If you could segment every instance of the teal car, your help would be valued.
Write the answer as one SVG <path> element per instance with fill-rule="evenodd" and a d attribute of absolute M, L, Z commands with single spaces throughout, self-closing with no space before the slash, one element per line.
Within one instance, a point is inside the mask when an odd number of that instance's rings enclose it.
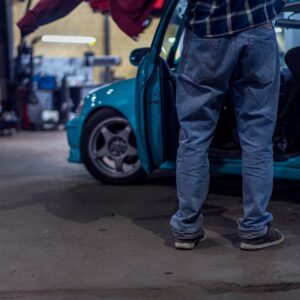
<path fill-rule="evenodd" d="M 130 56 L 131 63 L 138 67 L 136 78 L 121 81 L 103 86 L 89 93 L 78 110 L 76 117 L 69 121 L 67 127 L 68 142 L 70 147 L 69 161 L 83 163 L 91 175 L 103 182 L 117 184 L 132 183 L 150 174 L 157 169 L 174 169 L 175 165 L 179 127 L 176 112 L 175 102 L 176 88 L 176 74 L 180 60 L 184 30 L 186 1 L 171 0 L 166 8 L 158 26 L 150 48 L 140 48 L 133 51 Z M 300 67 L 295 66 L 293 62 L 300 61 L 300 50 L 296 48 L 286 54 L 286 62 L 289 68 L 283 70 L 282 89 L 277 127 L 274 136 L 274 176 L 280 178 L 300 179 L 300 138 L 299 129 L 296 122 L 299 118 L 300 110 L 300 76 L 298 77 Z M 212 172 L 230 174 L 241 174 L 241 151 L 235 127 L 235 118 L 229 96 L 224 106 L 212 145 L 210 155 Z M 300 21 L 288 19 L 280 19 L 280 26 L 295 29 L 300 28 Z M 300 14 L 300 1 L 292 1 L 285 10 Z"/>

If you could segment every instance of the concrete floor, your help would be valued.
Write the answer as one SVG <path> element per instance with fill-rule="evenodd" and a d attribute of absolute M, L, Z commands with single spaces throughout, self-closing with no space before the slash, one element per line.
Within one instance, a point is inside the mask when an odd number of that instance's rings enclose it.
<path fill-rule="evenodd" d="M 68 149 L 64 132 L 25 132 L 0 138 L 0 299 L 53 300 L 138 299 L 251 299 L 300 299 L 300 187 L 299 182 L 276 181 L 274 194 L 271 204 L 271 211 L 275 214 L 276 225 L 281 228 L 286 237 L 285 246 L 252 253 L 240 251 L 235 222 L 241 213 L 240 177 L 213 176 L 208 200 L 205 209 L 205 229 L 209 238 L 195 250 L 187 252 L 174 250 L 168 220 L 176 206 L 174 174 L 159 172 L 140 185 L 130 186 L 113 186 L 103 185 L 92 178 L 82 165 L 70 164 L 66 161 Z"/>

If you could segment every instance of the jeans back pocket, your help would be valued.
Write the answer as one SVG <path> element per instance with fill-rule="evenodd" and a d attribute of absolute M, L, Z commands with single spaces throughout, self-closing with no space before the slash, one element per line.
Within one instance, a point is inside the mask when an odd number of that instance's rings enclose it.
<path fill-rule="evenodd" d="M 262 82 L 269 82 L 273 80 L 276 74 L 277 58 L 278 60 L 277 49 L 277 42 L 276 42 L 274 30 L 265 28 L 262 28 L 263 33 L 260 39 L 250 39 L 249 44 L 250 55 L 249 66 L 249 75 L 251 80 Z"/>
<path fill-rule="evenodd" d="M 220 40 L 212 38 L 201 38 L 194 34 L 195 33 L 190 32 L 186 40 L 185 48 L 183 52 L 181 71 L 181 73 L 187 77 L 195 83 L 201 83 L 205 81 L 208 81 L 214 78 L 215 72 L 218 62 L 219 53 L 220 45 Z"/>

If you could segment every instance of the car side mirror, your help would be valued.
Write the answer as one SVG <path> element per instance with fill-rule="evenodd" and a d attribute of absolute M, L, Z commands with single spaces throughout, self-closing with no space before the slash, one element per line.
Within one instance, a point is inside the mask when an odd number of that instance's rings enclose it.
<path fill-rule="evenodd" d="M 146 47 L 148 48 L 139 48 L 132 51 L 130 55 L 130 61 L 132 65 L 137 66 L 138 66 L 142 59 L 149 53 L 150 49 L 150 48 Z"/>

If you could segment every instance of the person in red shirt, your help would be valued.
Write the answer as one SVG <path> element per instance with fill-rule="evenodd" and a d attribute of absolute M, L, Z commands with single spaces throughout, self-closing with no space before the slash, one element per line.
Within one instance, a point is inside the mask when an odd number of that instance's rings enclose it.
<path fill-rule="evenodd" d="M 135 40 L 143 30 L 143 23 L 149 17 L 155 6 L 156 0 L 116 0 L 112 1 L 104 0 L 89 0 L 88 2 L 93 10 L 99 10 L 103 12 L 109 10 L 113 19 L 121 29 L 123 31 Z M 23 37 L 35 31 L 40 26 L 46 25 L 67 15 L 81 3 L 86 0 L 40 0 L 33 9 L 28 11 L 22 19 L 17 24 L 21 31 L 22 37 Z"/>

